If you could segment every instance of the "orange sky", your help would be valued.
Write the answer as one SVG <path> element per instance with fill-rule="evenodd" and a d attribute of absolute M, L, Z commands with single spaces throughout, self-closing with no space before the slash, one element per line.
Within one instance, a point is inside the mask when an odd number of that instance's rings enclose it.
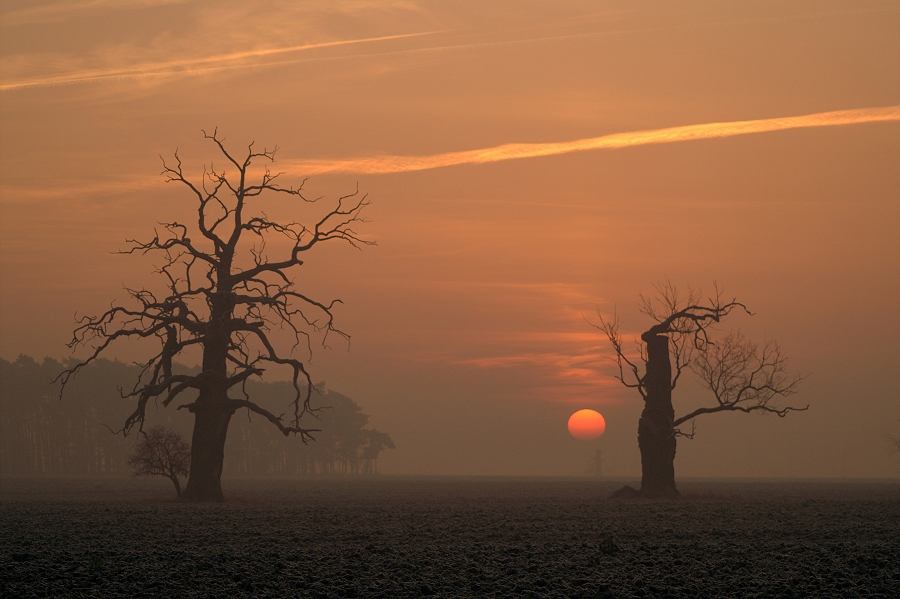
<path fill-rule="evenodd" d="M 130 238 L 148 236 L 157 220 L 190 220 L 190 198 L 159 178 L 160 158 L 178 151 L 193 173 L 214 156 L 199 131 L 218 127 L 236 149 L 250 142 L 280 147 L 278 164 L 290 183 L 309 173 L 311 194 L 333 197 L 359 186 L 374 202 L 362 231 L 379 244 L 363 251 L 332 245 L 313 255 L 296 279 L 321 298 L 340 297 L 339 324 L 353 336 L 351 349 L 316 352 L 313 375 L 358 401 L 399 446 L 380 463 L 386 473 L 582 474 L 602 446 L 607 474 L 638 474 L 636 430 L 641 401 L 611 379 L 606 345 L 584 319 L 618 310 L 630 334 L 648 327 L 635 308 L 637 294 L 663 278 L 708 289 L 714 282 L 749 305 L 757 316 L 734 319 L 733 325 L 756 337 L 777 337 L 796 371 L 810 375 L 795 400 L 812 408 L 784 419 L 725 414 L 699 419 L 697 439 L 680 442 L 676 466 L 679 476 L 898 476 L 898 460 L 888 452 L 887 434 L 900 435 L 900 10 L 894 2 L 690 3 L 675 6 L 629 2 L 272 2 L 263 11 L 248 3 L 88 0 L 77 2 L 4 2 L 0 17 L 0 355 L 66 356 L 74 314 L 96 313 L 123 296 L 122 286 L 147 283 L 152 261 L 109 254 Z M 577 408 L 596 408 L 606 416 L 607 432 L 599 442 L 575 441 L 566 432 L 567 417 Z M 702 391 L 686 384 L 675 394 L 677 414 L 705 400 Z M 309 218 L 316 213 L 273 202 L 264 206 L 270 217 Z M 141 348 L 121 347 L 118 358 L 137 359 Z"/>

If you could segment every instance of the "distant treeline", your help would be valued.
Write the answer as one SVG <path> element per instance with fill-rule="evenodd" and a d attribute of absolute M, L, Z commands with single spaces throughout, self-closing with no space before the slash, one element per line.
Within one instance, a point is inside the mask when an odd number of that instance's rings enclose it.
<path fill-rule="evenodd" d="M 63 397 L 59 399 L 59 385 L 51 382 L 67 366 L 49 357 L 40 362 L 21 355 L 14 363 L 0 359 L 0 473 L 6 475 L 130 475 L 126 460 L 138 438 L 136 430 L 127 437 L 113 432 L 119 430 L 134 406 L 134 400 L 120 398 L 119 389 L 130 389 L 138 378 L 139 367 L 102 359 L 83 369 L 70 382 Z M 224 476 L 286 476 L 310 474 L 376 473 L 379 453 L 395 445 L 388 434 L 366 427 L 369 418 L 353 400 L 331 390 L 317 395 L 314 405 L 322 408 L 313 416 L 304 416 L 305 426 L 322 430 L 314 435 L 316 440 L 304 445 L 296 436 L 285 437 L 266 420 L 242 409 L 231 419 L 225 451 Z M 293 394 L 289 382 L 248 383 L 247 391 L 256 402 L 278 413 L 287 409 Z M 193 418 L 186 410 L 177 411 L 172 404 L 167 408 L 149 409 L 147 426 L 163 425 L 180 433 L 190 443 Z"/>

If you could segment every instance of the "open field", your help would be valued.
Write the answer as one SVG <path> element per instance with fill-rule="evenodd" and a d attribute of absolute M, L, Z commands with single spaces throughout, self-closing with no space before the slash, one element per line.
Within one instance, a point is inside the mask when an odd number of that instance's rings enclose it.
<path fill-rule="evenodd" d="M 191 505 L 175 502 L 165 480 L 101 479 L 0 479 L 0 594 L 4 597 L 176 597 L 419 597 L 897 597 L 900 593 L 900 486 L 896 482 L 840 483 L 683 481 L 680 487 L 686 498 L 678 501 L 608 500 L 609 493 L 625 482 L 567 479 L 377 478 L 225 481 L 228 504 Z"/>

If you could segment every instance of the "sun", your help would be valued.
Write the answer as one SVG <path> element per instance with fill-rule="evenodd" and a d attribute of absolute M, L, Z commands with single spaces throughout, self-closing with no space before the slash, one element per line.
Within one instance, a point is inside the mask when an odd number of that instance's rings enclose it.
<path fill-rule="evenodd" d="M 606 427 L 606 423 L 604 417 L 597 411 L 590 409 L 582 409 L 572 414 L 568 421 L 568 429 L 571 435 L 577 439 L 588 440 L 597 438 L 603 434 Z"/>

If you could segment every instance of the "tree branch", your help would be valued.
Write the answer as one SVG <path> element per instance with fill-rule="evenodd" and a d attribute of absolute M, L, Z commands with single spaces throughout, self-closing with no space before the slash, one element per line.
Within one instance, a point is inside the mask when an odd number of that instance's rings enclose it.
<path fill-rule="evenodd" d="M 622 347 L 621 338 L 619 331 L 621 322 L 616 314 L 612 320 L 605 319 L 598 306 L 596 311 L 600 322 L 599 326 L 587 321 L 592 326 L 601 330 L 606 334 L 609 341 L 615 352 L 615 358 L 609 358 L 616 363 L 618 368 L 618 375 L 614 376 L 618 380 L 626 387 L 631 388 L 636 388 L 642 397 L 646 399 L 646 394 L 643 377 L 640 375 L 638 367 L 631 361 L 627 357 L 623 351 Z M 625 367 L 627 366 L 634 380 L 633 383 L 626 381 L 625 374 Z"/>
<path fill-rule="evenodd" d="M 787 397 L 796 393 L 803 376 L 787 376 L 787 361 L 776 342 L 768 340 L 760 347 L 736 331 L 729 334 L 697 356 L 691 366 L 714 396 L 718 405 L 699 408 L 690 413 L 675 420 L 676 426 L 703 414 L 727 411 L 770 413 L 783 417 L 790 411 L 805 411 L 808 407 L 781 406 L 773 402 L 779 397 Z"/>
<path fill-rule="evenodd" d="M 265 417 L 281 431 L 286 437 L 292 433 L 301 435 L 301 440 L 305 443 L 309 440 L 315 440 L 311 433 L 320 432 L 320 429 L 305 429 L 298 426 L 285 426 L 282 421 L 283 416 L 277 416 L 253 402 L 248 400 L 235 399 L 231 399 L 231 404 L 235 409 L 246 408 Z"/>

